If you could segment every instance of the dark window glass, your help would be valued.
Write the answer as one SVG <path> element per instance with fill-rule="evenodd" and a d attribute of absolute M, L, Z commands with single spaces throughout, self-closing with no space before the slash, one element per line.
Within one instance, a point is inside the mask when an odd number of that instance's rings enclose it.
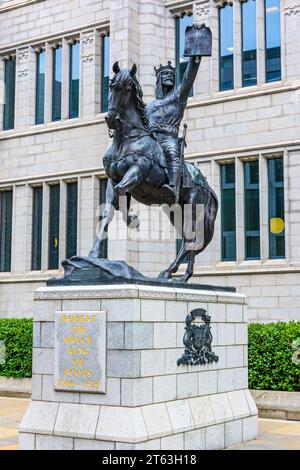
<path fill-rule="evenodd" d="M 279 80 L 281 79 L 281 43 L 280 20 L 280 0 L 265 0 L 265 24 L 266 58 L 266 81 L 269 82 Z"/>
<path fill-rule="evenodd" d="M 102 112 L 107 112 L 108 106 L 109 83 L 110 61 L 110 37 L 105 35 L 102 39 Z"/>
<path fill-rule="evenodd" d="M 12 213 L 13 191 L 4 191 L 0 193 L 0 272 L 9 272 L 11 269 L 11 254 L 12 232 Z"/>
<path fill-rule="evenodd" d="M 42 222 L 43 200 L 43 191 L 42 187 L 33 188 L 33 204 L 32 227 L 32 265 L 31 270 L 41 270 L 41 264 L 42 242 Z"/>
<path fill-rule="evenodd" d="M 219 45 L 220 57 L 220 62 L 219 66 L 220 74 L 220 91 L 228 90 L 233 89 L 234 85 L 234 79 L 233 46 L 233 6 L 225 3 L 225 6 L 219 9 L 219 34 L 220 41 Z"/>
<path fill-rule="evenodd" d="M 52 101 L 52 120 L 55 121 L 61 120 L 61 107 L 62 85 L 62 48 L 63 47 L 59 46 L 53 50 L 53 78 Z"/>
<path fill-rule="evenodd" d="M 36 108 L 35 123 L 40 124 L 44 123 L 44 114 L 45 92 L 45 51 L 42 50 L 36 54 L 37 65 L 36 82 Z"/>
<path fill-rule="evenodd" d="M 67 213 L 66 236 L 67 241 L 66 246 L 66 257 L 69 258 L 76 255 L 77 249 L 77 230 L 78 208 L 78 186 L 77 182 L 67 184 Z"/>
<path fill-rule="evenodd" d="M 283 158 L 279 158 L 275 159 L 268 160 L 269 191 L 269 257 L 272 259 L 281 258 L 285 258 L 285 228 L 284 205 L 284 181 Z"/>
<path fill-rule="evenodd" d="M 49 256 L 48 269 L 58 269 L 59 265 L 59 227 L 60 205 L 60 184 L 50 186 L 49 215 Z"/>
<path fill-rule="evenodd" d="M 221 217 L 222 249 L 222 261 L 236 261 L 236 199 L 235 176 L 235 165 L 233 162 L 232 164 L 221 165 Z"/>
<path fill-rule="evenodd" d="M 69 95 L 69 118 L 77 118 L 79 114 L 79 84 L 80 62 L 80 45 L 78 41 L 70 46 L 70 72 Z"/>
<path fill-rule="evenodd" d="M 100 222 L 102 219 L 103 211 L 105 206 L 106 196 L 107 183 L 107 179 L 100 179 L 99 182 L 99 194 L 100 214 Z M 108 256 L 108 240 L 107 238 L 101 243 L 100 252 L 100 257 L 103 258 L 107 258 Z"/>
<path fill-rule="evenodd" d="M 5 96 L 4 113 L 3 126 L 3 130 L 8 130 L 14 128 L 15 104 L 15 74 L 16 64 L 15 57 L 5 61 Z"/>
<path fill-rule="evenodd" d="M 245 255 L 246 259 L 260 259 L 260 215 L 259 192 L 259 165 L 258 161 L 252 161 L 250 162 L 245 162 L 244 165 L 245 189 Z"/>
<path fill-rule="evenodd" d="M 241 5 L 242 11 L 242 85 L 245 86 L 257 85 L 257 53 L 256 30 L 256 0 L 248 0 Z"/>
<path fill-rule="evenodd" d="M 193 23 L 193 17 L 185 15 L 181 18 L 176 18 L 176 80 L 177 84 L 181 83 L 188 63 L 188 58 L 183 56 L 184 51 L 185 47 L 185 31 L 187 26 L 191 26 Z M 193 92 L 192 89 L 189 96 L 193 96 Z"/>

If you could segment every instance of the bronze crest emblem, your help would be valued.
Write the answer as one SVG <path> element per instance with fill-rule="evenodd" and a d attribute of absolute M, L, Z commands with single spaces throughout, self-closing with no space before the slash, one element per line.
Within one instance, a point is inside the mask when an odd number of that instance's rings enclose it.
<path fill-rule="evenodd" d="M 203 365 L 214 362 L 218 362 L 219 358 L 212 350 L 211 346 L 213 340 L 210 323 L 211 317 L 206 312 L 206 310 L 199 308 L 191 311 L 186 317 L 186 325 L 183 339 L 183 343 L 185 347 L 185 350 L 183 354 L 177 361 L 177 365 Z M 197 325 L 193 323 L 199 316 L 204 323 L 201 325 Z"/>

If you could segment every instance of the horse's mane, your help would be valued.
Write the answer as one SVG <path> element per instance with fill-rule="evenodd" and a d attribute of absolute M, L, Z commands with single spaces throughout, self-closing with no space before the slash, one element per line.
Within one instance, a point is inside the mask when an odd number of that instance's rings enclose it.
<path fill-rule="evenodd" d="M 143 94 L 142 89 L 135 75 L 131 77 L 130 71 L 126 69 L 119 71 L 113 78 L 110 82 L 110 86 L 113 88 L 118 88 L 125 82 L 129 80 L 133 82 L 134 87 L 134 91 L 137 109 L 140 114 L 143 124 L 148 128 L 148 120 L 146 116 L 146 112 L 145 111 L 146 105 L 143 100 Z"/>

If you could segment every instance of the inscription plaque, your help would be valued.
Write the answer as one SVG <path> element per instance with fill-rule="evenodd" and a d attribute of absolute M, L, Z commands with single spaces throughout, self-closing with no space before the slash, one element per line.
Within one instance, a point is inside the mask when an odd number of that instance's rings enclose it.
<path fill-rule="evenodd" d="M 106 379 L 106 312 L 84 311 L 61 311 L 55 313 L 55 354 L 54 377 L 54 388 L 57 390 L 99 393 L 105 393 Z"/>

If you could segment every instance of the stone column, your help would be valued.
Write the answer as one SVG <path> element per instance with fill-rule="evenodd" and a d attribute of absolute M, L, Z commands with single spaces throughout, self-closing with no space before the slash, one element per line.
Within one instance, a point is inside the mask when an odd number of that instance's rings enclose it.
<path fill-rule="evenodd" d="M 234 88 L 238 88 L 242 87 L 242 31 L 241 8 L 241 3 L 238 1 L 233 1 L 233 36 L 234 58 Z"/>
<path fill-rule="evenodd" d="M 27 185 L 16 185 L 14 189 L 13 216 L 12 245 L 12 264 L 11 269 L 12 273 L 23 273 L 30 270 L 31 238 L 32 196 L 31 188 Z"/>
<path fill-rule="evenodd" d="M 259 162 L 259 173 L 260 213 L 260 233 L 261 241 L 260 239 L 261 254 L 260 258 L 262 263 L 263 263 L 269 259 L 269 207 L 268 196 L 269 192 L 268 187 L 268 162 L 266 158 L 260 155 Z"/>
<path fill-rule="evenodd" d="M 46 43 L 45 52 L 46 53 L 45 60 L 45 123 L 48 123 L 52 121 L 52 97 L 53 75 L 53 49 L 52 44 Z"/>
<path fill-rule="evenodd" d="M 101 89 L 101 39 L 96 30 L 86 32 L 82 32 L 80 37 L 81 59 L 80 88 L 80 117 L 92 117 L 96 114 L 100 113 Z"/>
<path fill-rule="evenodd" d="M 65 39 L 63 39 L 62 44 L 62 82 L 61 105 L 61 120 L 65 120 L 69 118 L 69 91 L 70 85 L 69 87 L 70 73 L 70 45 L 73 41 L 68 41 Z"/>
<path fill-rule="evenodd" d="M 44 182 L 43 185 L 43 199 L 42 222 L 42 259 L 41 264 L 42 270 L 48 270 L 49 244 L 49 185 Z"/>
<path fill-rule="evenodd" d="M 62 180 L 60 182 L 60 202 L 59 225 L 59 265 L 58 269 L 60 269 L 60 263 L 66 256 L 66 226 L 67 204 L 67 187 L 66 183 Z"/>
<path fill-rule="evenodd" d="M 265 2 L 256 2 L 257 14 L 257 84 L 260 85 L 266 82 L 265 52 Z"/>
<path fill-rule="evenodd" d="M 198 96 L 208 97 L 210 93 L 211 80 L 213 79 L 212 72 L 212 61 L 214 61 L 219 54 L 218 49 L 213 48 L 212 57 L 204 57 L 202 58 L 198 74 L 195 82 L 194 91 L 194 95 L 197 99 Z M 211 28 L 212 23 L 214 19 L 214 14 L 213 10 L 216 9 L 215 5 L 210 6 L 209 1 L 194 4 L 193 17 L 193 22 L 199 24 L 205 23 L 205 25 Z M 218 29 L 213 29 L 213 38 L 217 33 Z M 213 43 L 214 47 L 216 45 L 216 41 L 214 39 Z"/>
<path fill-rule="evenodd" d="M 281 35 L 282 39 L 282 55 L 283 60 L 282 67 L 282 77 L 286 84 L 298 84 L 299 80 L 300 70 L 299 39 L 299 29 L 300 7 L 300 3 L 293 0 L 285 0 L 281 2 L 282 6 L 281 15 L 281 27 L 282 31 Z"/>
<path fill-rule="evenodd" d="M 29 46 L 17 49 L 16 66 L 16 82 L 15 105 L 16 114 L 15 115 L 15 128 L 18 129 L 27 127 L 34 124 L 35 118 L 35 80 L 36 64 L 34 50 Z"/>
<path fill-rule="evenodd" d="M 98 218 L 97 219 L 96 211 L 99 204 L 99 179 L 93 176 L 82 176 L 79 181 L 79 198 L 78 217 L 79 221 L 78 254 L 86 256 L 93 246 L 96 234 L 96 226 Z"/>
<path fill-rule="evenodd" d="M 236 240 L 237 262 L 239 263 L 245 261 L 245 236 L 244 213 L 244 174 L 243 161 L 238 158 L 237 157 L 235 161 L 236 165 Z"/>
<path fill-rule="evenodd" d="M 111 47 L 111 64 L 118 60 L 121 68 L 130 67 L 134 62 L 139 67 L 139 0 L 110 0 L 110 25 Z M 147 28 L 145 28 L 146 33 Z"/>

